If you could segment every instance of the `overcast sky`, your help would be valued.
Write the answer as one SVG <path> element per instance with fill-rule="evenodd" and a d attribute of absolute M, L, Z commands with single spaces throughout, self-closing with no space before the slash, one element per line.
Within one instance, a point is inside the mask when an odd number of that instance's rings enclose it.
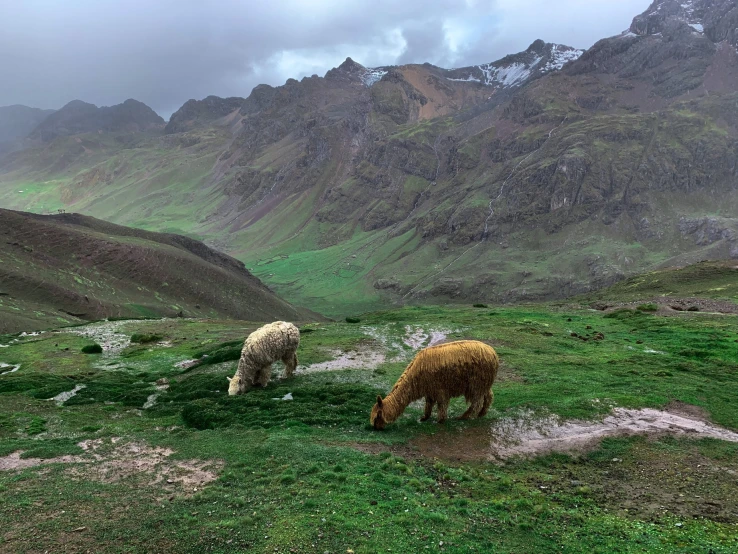
<path fill-rule="evenodd" d="M 456 67 L 492 61 L 524 49 L 537 38 L 582 48 L 627 29 L 633 17 L 646 9 L 652 0 L 209 0 L 0 0 L 0 106 L 18 104 L 55 109 L 76 98 L 100 105 L 112 105 L 133 97 L 146 103 L 166 118 L 188 99 L 209 96 L 246 96 L 260 82 L 278 86 L 290 77 L 299 78 L 316 73 L 322 75 L 349 56 L 366 67 L 425 61 L 444 67 Z"/>

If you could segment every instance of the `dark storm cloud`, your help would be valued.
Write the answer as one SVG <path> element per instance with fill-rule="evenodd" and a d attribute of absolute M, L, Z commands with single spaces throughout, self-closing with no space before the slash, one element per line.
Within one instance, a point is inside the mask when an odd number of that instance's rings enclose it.
<path fill-rule="evenodd" d="M 17 103 L 54 109 L 76 98 L 102 105 L 116 104 L 130 97 L 144 101 L 166 117 L 188 99 L 215 94 L 221 96 L 247 96 L 257 83 L 281 84 L 288 78 L 323 73 L 349 56 L 368 66 L 427 61 L 444 66 L 459 66 L 490 61 L 525 48 L 536 38 L 587 48 L 597 39 L 623 31 L 633 16 L 647 8 L 650 0 L 477 0 L 354 0 L 193 1 L 189 0 L 0 0 L 0 106 Z"/>

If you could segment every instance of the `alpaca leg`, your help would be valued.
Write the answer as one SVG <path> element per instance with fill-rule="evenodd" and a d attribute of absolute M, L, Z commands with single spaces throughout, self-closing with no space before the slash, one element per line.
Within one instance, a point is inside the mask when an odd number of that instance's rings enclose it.
<path fill-rule="evenodd" d="M 438 404 L 437 413 L 438 411 L 437 420 L 438 423 L 445 423 L 447 418 L 449 403 L 449 398 L 442 398 L 437 401 Z"/>
<path fill-rule="evenodd" d="M 480 406 L 476 402 L 472 401 L 467 410 L 460 416 L 455 419 L 460 420 L 467 420 L 471 418 L 475 414 L 479 411 Z"/>
<path fill-rule="evenodd" d="M 423 417 L 419 420 L 422 422 L 429 420 L 432 414 L 433 407 L 435 403 L 433 399 L 429 397 L 425 397 L 425 409 Z"/>
<path fill-rule="evenodd" d="M 262 387 L 266 387 L 270 381 L 271 371 L 271 365 L 263 367 L 259 370 L 255 376 L 254 381 L 254 385 Z"/>
<path fill-rule="evenodd" d="M 493 393 L 491 389 L 485 394 L 482 407 L 477 416 L 480 418 L 485 416 L 488 412 L 489 408 L 493 401 Z"/>
<path fill-rule="evenodd" d="M 283 356 L 282 361 L 285 365 L 285 377 L 288 378 L 292 377 L 297 366 L 298 362 L 297 356 L 295 352 L 291 352 L 284 357 Z"/>

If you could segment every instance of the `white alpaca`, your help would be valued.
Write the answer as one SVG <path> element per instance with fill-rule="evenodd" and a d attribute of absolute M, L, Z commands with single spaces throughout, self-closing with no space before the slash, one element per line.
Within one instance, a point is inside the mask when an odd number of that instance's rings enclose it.
<path fill-rule="evenodd" d="M 229 395 L 236 395 L 245 393 L 254 386 L 266 386 L 270 381 L 272 363 L 278 360 L 283 361 L 286 367 L 286 377 L 292 377 L 298 362 L 296 351 L 299 345 L 300 337 L 299 331 L 296 326 L 288 322 L 278 321 L 267 325 L 258 329 L 249 335 L 244 344 L 236 373 L 233 378 L 229 378 Z"/>

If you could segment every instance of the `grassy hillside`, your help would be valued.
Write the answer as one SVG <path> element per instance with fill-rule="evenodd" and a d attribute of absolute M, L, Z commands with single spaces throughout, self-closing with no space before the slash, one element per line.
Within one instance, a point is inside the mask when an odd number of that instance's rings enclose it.
<path fill-rule="evenodd" d="M 0 392 L 0 550 L 20 553 L 50 550 L 117 552 L 452 552 L 685 553 L 698 552 L 733 553 L 738 547 L 734 530 L 738 517 L 735 495 L 738 443 L 668 435 L 611 437 L 571 452 L 498 460 L 495 449 L 513 440 L 518 432 L 537 428 L 553 418 L 600 420 L 614 408 L 661 408 L 738 432 L 735 368 L 738 363 L 738 327 L 734 317 L 684 312 L 673 317 L 637 313 L 609 315 L 590 310 L 536 306 L 509 308 L 411 308 L 365 315 L 360 322 L 303 325 L 297 376 L 240 397 L 227 397 L 225 377 L 234 372 L 236 360 L 193 367 L 179 363 L 230 350 L 254 327 L 240 322 L 180 320 L 96 324 L 32 337 L 2 337 Z M 414 351 L 434 334 L 484 340 L 496 347 L 502 361 L 492 412 L 482 421 L 417 422 L 423 407 L 415 403 L 383 433 L 370 429 L 367 418 L 377 395 L 387 393 Z M 133 333 L 159 335 L 163 344 L 128 344 Z M 106 346 L 102 355 L 84 355 L 79 350 L 94 341 Z M 464 403 L 458 398 L 451 406 L 451 416 L 461 414 Z"/>
<path fill-rule="evenodd" d="M 596 299 L 626 302 L 668 297 L 686 298 L 691 297 L 725 300 L 738 305 L 738 261 L 724 261 L 722 262 L 703 262 L 681 268 L 667 268 L 623 280 L 615 285 L 585 296 L 584 299 Z"/>
<path fill-rule="evenodd" d="M 111 317 L 209 316 L 214 317 L 230 316 L 248 320 L 301 319 L 301 312 L 277 297 L 236 260 L 219 253 L 196 241 L 179 235 L 160 234 L 114 225 L 88 217 L 73 215 L 42 216 L 0 209 L 0 333 L 27 331 Z"/>

